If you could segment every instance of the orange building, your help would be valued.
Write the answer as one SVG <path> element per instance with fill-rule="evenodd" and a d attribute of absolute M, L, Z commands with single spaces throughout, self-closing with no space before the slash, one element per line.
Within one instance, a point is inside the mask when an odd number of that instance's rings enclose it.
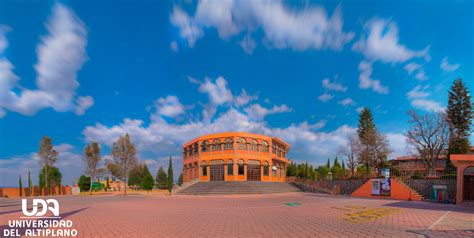
<path fill-rule="evenodd" d="M 205 135 L 194 139 L 188 142 L 183 145 L 183 182 L 190 182 L 195 180 L 204 181 L 277 181 L 281 182 L 285 181 L 286 173 L 286 169 L 289 162 L 286 156 L 290 148 L 289 144 L 279 138 L 256 134 L 241 132 L 226 132 L 222 133 Z"/>

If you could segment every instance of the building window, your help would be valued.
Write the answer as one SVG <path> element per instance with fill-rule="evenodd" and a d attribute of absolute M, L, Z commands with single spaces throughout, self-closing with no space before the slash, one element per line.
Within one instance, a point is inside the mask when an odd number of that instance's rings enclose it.
<path fill-rule="evenodd" d="M 191 146 L 188 147 L 189 156 L 192 156 L 193 155 L 193 151 Z"/>
<path fill-rule="evenodd" d="M 243 160 L 239 160 L 238 163 L 238 175 L 244 175 L 244 162 Z"/>
<path fill-rule="evenodd" d="M 244 138 L 240 138 L 238 142 L 239 143 L 238 146 L 239 150 L 247 150 L 247 146 L 246 142 L 247 143 L 245 139 Z"/>
<path fill-rule="evenodd" d="M 229 175 L 233 175 L 233 162 L 234 161 L 230 160 L 228 162 L 228 169 L 227 174 Z"/>
<path fill-rule="evenodd" d="M 221 141 L 219 139 L 215 139 L 217 140 L 214 140 L 214 143 L 212 147 L 213 150 L 221 150 Z"/>
<path fill-rule="evenodd" d="M 183 150 L 183 157 L 186 158 L 187 156 L 187 150 L 185 147 Z"/>
<path fill-rule="evenodd" d="M 202 176 L 207 176 L 207 166 L 206 162 L 203 162 L 202 165 Z"/>
<path fill-rule="evenodd" d="M 201 151 L 203 152 L 207 152 L 209 149 L 209 144 L 207 140 L 204 140 L 201 145 Z"/>
<path fill-rule="evenodd" d="M 264 167 L 264 176 L 268 176 L 269 174 L 269 163 L 266 161 L 265 160 Z"/>
<path fill-rule="evenodd" d="M 268 142 L 264 141 L 262 143 L 262 148 L 261 146 L 262 150 L 262 151 L 267 152 L 269 151 L 269 146 Z"/>
<path fill-rule="evenodd" d="M 252 140 L 251 141 L 250 146 L 250 150 L 255 151 L 259 150 L 258 149 L 258 144 L 256 140 L 254 139 Z"/>
<path fill-rule="evenodd" d="M 198 143 L 196 143 L 198 142 L 194 143 L 193 148 L 193 150 L 194 154 L 198 154 Z"/>
<path fill-rule="evenodd" d="M 225 138 L 224 149 L 224 150 L 228 150 L 233 148 L 233 143 L 232 139 L 228 138 L 226 140 Z"/>
<path fill-rule="evenodd" d="M 276 177 L 276 171 L 277 169 L 275 164 L 273 164 L 271 168 L 272 172 L 272 176 L 275 177 Z"/>
<path fill-rule="evenodd" d="M 278 147 L 277 154 L 278 157 L 281 157 L 281 147 Z"/>
<path fill-rule="evenodd" d="M 276 148 L 276 144 L 274 143 L 272 143 L 272 153 L 275 154 L 277 153 Z"/>

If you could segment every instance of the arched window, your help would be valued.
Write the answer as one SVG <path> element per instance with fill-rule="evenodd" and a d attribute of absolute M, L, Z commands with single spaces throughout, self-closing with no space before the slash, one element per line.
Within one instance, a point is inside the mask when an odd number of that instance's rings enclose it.
<path fill-rule="evenodd" d="M 183 158 L 186 158 L 187 156 L 187 148 L 185 148 L 187 147 L 183 148 Z"/>
<path fill-rule="evenodd" d="M 233 148 L 233 142 L 231 138 L 226 138 L 225 141 L 224 146 L 224 150 L 228 150 Z"/>
<path fill-rule="evenodd" d="M 267 152 L 269 151 L 269 145 L 267 141 L 263 141 L 262 144 L 262 151 Z"/>
<path fill-rule="evenodd" d="M 214 140 L 213 145 L 213 150 L 221 150 L 221 141 L 219 139 L 215 139 L 217 140 Z"/>
<path fill-rule="evenodd" d="M 207 166 L 206 162 L 202 162 L 202 176 L 207 176 Z"/>
<path fill-rule="evenodd" d="M 247 150 L 247 143 L 246 145 L 247 141 L 243 138 L 240 138 L 238 141 L 239 144 L 238 147 L 240 150 Z"/>
<path fill-rule="evenodd" d="M 230 160 L 228 162 L 228 168 L 227 166 L 228 172 L 227 170 L 227 175 L 233 175 L 233 169 L 234 171 L 233 166 L 233 162 L 234 161 Z"/>
<path fill-rule="evenodd" d="M 250 145 L 250 150 L 257 151 L 258 149 L 258 142 L 254 139 L 252 139 Z"/>
<path fill-rule="evenodd" d="M 244 175 L 244 162 L 241 158 L 238 162 L 238 175 Z"/>
<path fill-rule="evenodd" d="M 201 144 L 201 151 L 203 152 L 207 152 L 209 149 L 209 144 L 207 140 L 204 140 Z"/>
<path fill-rule="evenodd" d="M 276 148 L 276 144 L 274 143 L 272 143 L 272 153 L 275 154 L 277 153 Z"/>
<path fill-rule="evenodd" d="M 193 144 L 193 150 L 194 154 L 198 154 L 198 143 L 197 142 Z"/>
<path fill-rule="evenodd" d="M 280 146 L 278 146 L 278 150 L 277 153 L 278 151 L 277 156 L 280 157 L 281 157 L 281 151 L 282 151 Z"/>
<path fill-rule="evenodd" d="M 192 146 L 189 146 L 188 148 L 188 152 L 189 156 L 192 156 L 193 154 Z"/>
<path fill-rule="evenodd" d="M 268 176 L 269 174 L 269 163 L 266 161 L 265 160 L 264 167 L 264 176 Z"/>

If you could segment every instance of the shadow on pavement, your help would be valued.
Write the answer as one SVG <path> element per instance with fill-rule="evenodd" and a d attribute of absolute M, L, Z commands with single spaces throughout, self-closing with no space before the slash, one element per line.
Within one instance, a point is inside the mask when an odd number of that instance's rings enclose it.
<path fill-rule="evenodd" d="M 466 230 L 428 230 L 430 231 L 422 230 L 407 230 L 407 232 L 412 233 L 417 235 L 421 235 L 425 237 L 474 237 L 474 230 L 470 229 Z"/>
<path fill-rule="evenodd" d="M 390 203 L 383 205 L 384 206 L 401 208 L 416 209 L 428 210 L 439 211 L 451 211 L 464 213 L 473 214 L 474 216 L 474 207 L 457 206 L 453 204 L 444 204 L 427 202 L 419 201 L 416 202 L 412 201 L 400 201 L 396 202 Z"/>

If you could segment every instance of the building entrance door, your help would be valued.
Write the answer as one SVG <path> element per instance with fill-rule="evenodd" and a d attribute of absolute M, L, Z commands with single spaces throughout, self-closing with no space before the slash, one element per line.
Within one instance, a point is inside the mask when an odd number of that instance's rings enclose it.
<path fill-rule="evenodd" d="M 247 167 L 247 181 L 261 181 L 261 168 L 260 163 L 259 161 L 255 161 L 249 160 Z"/>
<path fill-rule="evenodd" d="M 224 181 L 224 161 L 211 161 L 210 168 L 210 181 Z"/>
<path fill-rule="evenodd" d="M 470 166 L 472 167 L 468 167 L 464 170 L 463 183 L 463 199 L 465 200 L 469 200 L 474 201 L 474 167 Z"/>

